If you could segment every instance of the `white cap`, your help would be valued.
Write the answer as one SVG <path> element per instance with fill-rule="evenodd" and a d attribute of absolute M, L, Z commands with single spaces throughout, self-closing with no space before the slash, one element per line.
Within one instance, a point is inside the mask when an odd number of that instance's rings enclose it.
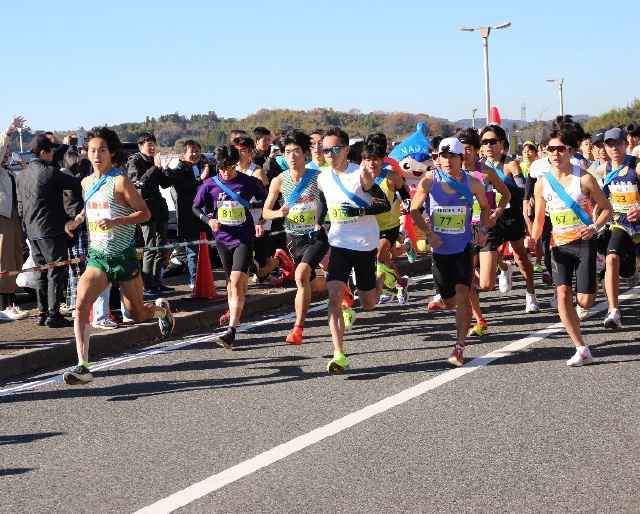
<path fill-rule="evenodd" d="M 438 153 L 444 153 L 463 154 L 464 152 L 462 143 L 456 138 L 450 137 L 449 138 L 445 138 L 439 143 Z"/>

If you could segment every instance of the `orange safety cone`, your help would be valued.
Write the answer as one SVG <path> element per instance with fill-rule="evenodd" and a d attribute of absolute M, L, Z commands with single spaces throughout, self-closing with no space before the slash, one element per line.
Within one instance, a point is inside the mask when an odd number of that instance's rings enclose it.
<path fill-rule="evenodd" d="M 221 300 L 215 289 L 215 284 L 209 254 L 209 247 L 208 243 L 201 243 L 199 246 L 197 262 L 196 275 L 195 283 L 192 295 L 192 299 L 205 300 Z M 200 232 L 200 240 L 206 239 L 206 232 Z"/>

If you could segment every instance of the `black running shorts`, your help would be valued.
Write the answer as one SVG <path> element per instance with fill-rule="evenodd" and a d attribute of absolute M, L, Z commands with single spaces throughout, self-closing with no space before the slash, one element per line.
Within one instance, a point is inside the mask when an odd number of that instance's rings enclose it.
<path fill-rule="evenodd" d="M 328 239 L 326 234 L 323 229 L 316 238 L 311 238 L 306 235 L 295 235 L 287 234 L 287 247 L 296 267 L 302 263 L 308 264 L 311 268 L 311 281 L 316 277 L 315 271 L 329 249 Z"/>
<path fill-rule="evenodd" d="M 355 270 L 355 280 L 357 289 L 364 291 L 369 291 L 375 289 L 376 285 L 376 263 L 377 249 L 366 251 L 360 251 L 347 249 L 336 247 L 331 247 L 327 276 L 327 282 L 338 281 L 348 284 L 348 280 L 352 270 Z"/>
<path fill-rule="evenodd" d="M 473 273 L 472 245 L 470 242 L 463 251 L 455 254 L 443 254 L 433 253 L 433 277 L 437 291 L 443 299 L 449 299 L 454 297 L 456 293 L 456 285 L 464 285 L 471 288 Z"/>
<path fill-rule="evenodd" d="M 597 257 L 596 238 L 594 237 L 586 241 L 581 239 L 562 245 L 551 248 L 551 264 L 553 279 L 556 286 L 564 285 L 572 287 L 574 271 L 576 275 L 576 289 L 578 293 L 582 293 L 591 294 L 596 293 L 596 267 Z"/>
<path fill-rule="evenodd" d="M 247 274 L 251 263 L 253 259 L 253 241 L 251 241 L 232 246 L 226 246 L 220 243 L 216 243 L 216 247 L 218 251 L 226 277 L 229 279 L 232 271 L 240 271 Z"/>

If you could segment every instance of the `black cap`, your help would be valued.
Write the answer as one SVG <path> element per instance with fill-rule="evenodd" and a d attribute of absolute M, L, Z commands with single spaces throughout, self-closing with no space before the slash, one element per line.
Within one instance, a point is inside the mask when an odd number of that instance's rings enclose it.
<path fill-rule="evenodd" d="M 601 128 L 603 129 L 598 129 L 591 133 L 591 140 L 592 144 L 594 144 L 598 142 L 604 142 L 604 137 L 606 130 L 607 129 Z"/>

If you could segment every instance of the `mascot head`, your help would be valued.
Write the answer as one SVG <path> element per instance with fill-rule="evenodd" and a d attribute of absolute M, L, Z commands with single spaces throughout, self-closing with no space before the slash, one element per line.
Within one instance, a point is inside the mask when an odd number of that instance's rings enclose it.
<path fill-rule="evenodd" d="M 400 143 L 390 152 L 389 157 L 398 162 L 404 177 L 408 185 L 417 184 L 424 175 L 426 171 L 433 168 L 433 161 L 430 154 L 430 139 L 425 136 L 425 123 L 418 123 L 416 132 Z"/>

